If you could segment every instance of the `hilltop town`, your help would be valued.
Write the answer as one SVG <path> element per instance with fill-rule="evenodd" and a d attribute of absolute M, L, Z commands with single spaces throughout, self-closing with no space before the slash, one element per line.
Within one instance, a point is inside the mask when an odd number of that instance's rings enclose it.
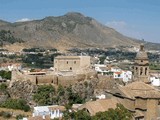
<path fill-rule="evenodd" d="M 160 114 L 159 108 L 160 96 L 160 65 L 159 67 L 160 59 L 160 51 L 146 50 L 142 43 L 138 48 L 132 46 L 103 49 L 96 48 L 86 49 L 80 49 L 76 48 L 70 49 L 66 52 L 62 52 L 55 49 L 32 48 L 28 49 L 24 49 L 20 52 L 10 52 L 6 50 L 1 50 L 0 78 L 1 84 L 0 83 L 1 95 L 0 104 L 1 108 L 4 108 L 1 117 L 9 118 L 9 117 L 26 120 L 57 119 L 72 119 L 72 117 L 77 115 L 82 118 L 97 120 L 98 114 L 99 112 L 99 116 L 104 117 L 100 112 L 110 111 L 111 107 L 116 112 L 117 108 L 127 111 L 123 113 L 125 117 L 129 118 L 125 120 L 132 119 L 144 120 L 158 119 Z M 25 112 L 20 113 L 15 111 L 14 109 L 18 109 Z M 8 115 L 4 116 L 4 113 Z"/>
<path fill-rule="evenodd" d="M 66 120 L 149 120 L 156 120 L 160 119 L 160 43 L 154 43 L 127 37 L 123 35 L 111 28 L 101 24 L 94 19 L 86 16 L 80 13 L 71 12 L 59 17 L 49 17 L 39 20 L 33 20 L 25 22 L 15 22 L 11 23 L 0 20 L 0 119 L 35 120 L 55 120 L 59 119 Z"/>

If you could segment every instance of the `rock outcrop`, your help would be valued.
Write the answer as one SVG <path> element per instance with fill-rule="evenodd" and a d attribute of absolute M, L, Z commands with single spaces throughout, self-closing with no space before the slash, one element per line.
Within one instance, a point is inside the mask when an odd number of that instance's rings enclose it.
<path fill-rule="evenodd" d="M 33 98 L 32 97 L 35 92 L 36 92 L 37 88 L 37 86 L 32 84 L 30 81 L 15 81 L 11 84 L 13 85 L 9 87 L 8 90 L 10 97 L 14 99 L 21 98 L 25 99 L 27 102 L 32 102 Z"/>

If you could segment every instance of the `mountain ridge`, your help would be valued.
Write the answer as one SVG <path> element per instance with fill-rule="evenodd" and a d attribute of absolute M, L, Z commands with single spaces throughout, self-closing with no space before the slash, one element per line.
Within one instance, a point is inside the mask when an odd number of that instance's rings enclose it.
<path fill-rule="evenodd" d="M 38 47 L 51 48 L 53 47 L 59 49 L 67 49 L 75 47 L 85 48 L 90 47 L 113 47 L 122 45 L 131 46 L 138 46 L 142 41 L 137 40 L 133 38 L 128 37 L 121 34 L 112 28 L 103 25 L 92 18 L 87 16 L 82 15 L 84 14 L 73 12 L 71 12 L 61 16 L 56 17 L 52 16 L 46 17 L 40 20 L 35 20 L 23 22 L 7 23 L 2 22 L 3 24 L 2 26 L 0 23 L 0 30 L 10 30 L 14 36 L 21 39 L 25 41 L 24 46 L 31 47 Z"/>

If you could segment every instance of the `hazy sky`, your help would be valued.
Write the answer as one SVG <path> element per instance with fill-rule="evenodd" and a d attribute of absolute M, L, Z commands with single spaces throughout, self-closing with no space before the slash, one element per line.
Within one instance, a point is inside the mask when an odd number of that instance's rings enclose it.
<path fill-rule="evenodd" d="M 0 19 L 5 20 L 11 22 L 26 20 L 41 19 L 47 16 L 58 16 L 66 14 L 68 12 L 80 12 L 85 15 L 88 16 L 92 17 L 101 23 L 113 28 L 122 33 L 125 35 L 136 38 L 141 39 L 143 39 L 147 41 L 158 42 L 160 43 L 160 0 L 0 0 Z"/>

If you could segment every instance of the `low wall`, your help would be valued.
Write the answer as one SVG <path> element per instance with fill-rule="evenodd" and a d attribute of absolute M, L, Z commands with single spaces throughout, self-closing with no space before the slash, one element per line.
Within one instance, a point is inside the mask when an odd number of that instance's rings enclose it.
<path fill-rule="evenodd" d="M 97 76 L 94 72 L 90 72 L 83 74 L 74 74 L 66 76 L 61 75 L 61 76 L 52 74 L 46 75 L 27 75 L 23 73 L 22 73 L 19 71 L 12 71 L 12 76 L 11 83 L 15 81 L 24 81 L 28 80 L 32 82 L 34 84 L 51 84 L 58 85 L 67 86 L 77 83 L 75 82 L 79 82 L 82 81 L 86 79 L 90 79 L 94 77 L 98 77 Z"/>

